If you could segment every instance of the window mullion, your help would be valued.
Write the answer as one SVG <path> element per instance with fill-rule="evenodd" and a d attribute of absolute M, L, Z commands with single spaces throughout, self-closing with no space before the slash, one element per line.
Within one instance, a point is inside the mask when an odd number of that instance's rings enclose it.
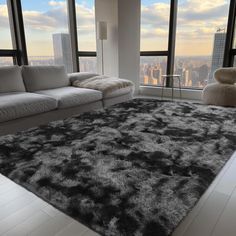
<path fill-rule="evenodd" d="M 21 5 L 21 1 L 19 0 L 7 0 L 7 3 L 10 16 L 10 24 L 11 32 L 13 43 L 13 48 L 17 50 L 17 61 L 18 65 L 27 65 L 28 63 L 27 51 L 26 47 L 25 36 L 23 20 L 22 10 Z"/>
<path fill-rule="evenodd" d="M 227 31 L 225 45 L 224 60 L 223 65 L 224 67 L 228 67 L 233 66 L 234 58 L 232 51 L 234 36 L 235 25 L 236 15 L 236 2 L 235 0 L 231 0 L 229 10 L 228 18 Z"/>
<path fill-rule="evenodd" d="M 172 74 L 174 73 L 174 69 L 175 51 L 176 31 L 177 19 L 177 14 L 178 0 L 171 0 L 169 25 L 169 33 L 168 46 L 168 50 L 167 69 L 167 74 Z M 169 87 L 170 87 L 172 82 L 168 77 L 167 80 L 166 86 Z"/>
<path fill-rule="evenodd" d="M 69 33 L 71 41 L 72 58 L 73 64 L 73 71 L 76 72 L 80 71 L 79 61 L 78 54 L 78 39 L 77 31 L 76 12 L 76 5 L 75 0 L 67 0 L 68 14 Z"/>

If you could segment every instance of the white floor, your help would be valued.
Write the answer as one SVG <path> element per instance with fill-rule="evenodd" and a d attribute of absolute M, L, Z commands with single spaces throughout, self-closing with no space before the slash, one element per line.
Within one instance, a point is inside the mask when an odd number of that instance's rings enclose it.
<path fill-rule="evenodd" d="M 52 207 L 42 200 L 0 174 L 0 235 L 9 236 L 23 236 L 27 235 L 48 236 L 54 235 L 59 236 L 99 236 L 97 234 L 81 224 Z M 173 236 L 236 236 L 236 151 L 235 153 L 200 200 L 196 206 L 174 232 Z"/>

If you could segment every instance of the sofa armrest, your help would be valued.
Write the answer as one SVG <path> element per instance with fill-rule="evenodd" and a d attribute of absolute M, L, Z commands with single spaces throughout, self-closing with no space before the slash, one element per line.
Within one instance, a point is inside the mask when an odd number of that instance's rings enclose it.
<path fill-rule="evenodd" d="M 78 72 L 76 73 L 72 73 L 68 74 L 69 80 L 71 83 L 72 83 L 77 80 L 83 80 L 88 79 L 95 76 L 98 76 L 98 74 L 89 72 Z"/>

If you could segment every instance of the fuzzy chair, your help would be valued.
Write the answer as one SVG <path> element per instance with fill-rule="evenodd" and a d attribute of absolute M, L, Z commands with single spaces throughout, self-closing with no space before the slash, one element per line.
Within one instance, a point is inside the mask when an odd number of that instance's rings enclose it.
<path fill-rule="evenodd" d="M 205 87 L 203 91 L 202 98 L 204 104 L 220 106 L 232 107 L 236 107 L 236 67 L 232 67 L 230 68 L 222 68 L 215 71 L 214 76 L 217 82 L 217 83 L 210 84 Z"/>

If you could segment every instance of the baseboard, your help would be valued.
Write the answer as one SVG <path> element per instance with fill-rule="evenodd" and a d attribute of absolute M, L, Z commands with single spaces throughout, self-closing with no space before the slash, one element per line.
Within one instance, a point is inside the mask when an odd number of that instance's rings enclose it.
<path fill-rule="evenodd" d="M 139 93 L 139 95 L 146 96 L 152 96 L 161 97 L 162 92 L 162 88 L 160 87 L 142 86 L 140 86 Z M 192 100 L 196 100 L 201 101 L 202 91 L 202 90 L 184 89 L 182 89 L 182 99 Z M 171 98 L 172 94 L 171 88 L 164 88 L 163 95 L 163 96 L 167 98 Z M 174 98 L 180 99 L 180 90 L 176 88 L 174 88 Z"/>

